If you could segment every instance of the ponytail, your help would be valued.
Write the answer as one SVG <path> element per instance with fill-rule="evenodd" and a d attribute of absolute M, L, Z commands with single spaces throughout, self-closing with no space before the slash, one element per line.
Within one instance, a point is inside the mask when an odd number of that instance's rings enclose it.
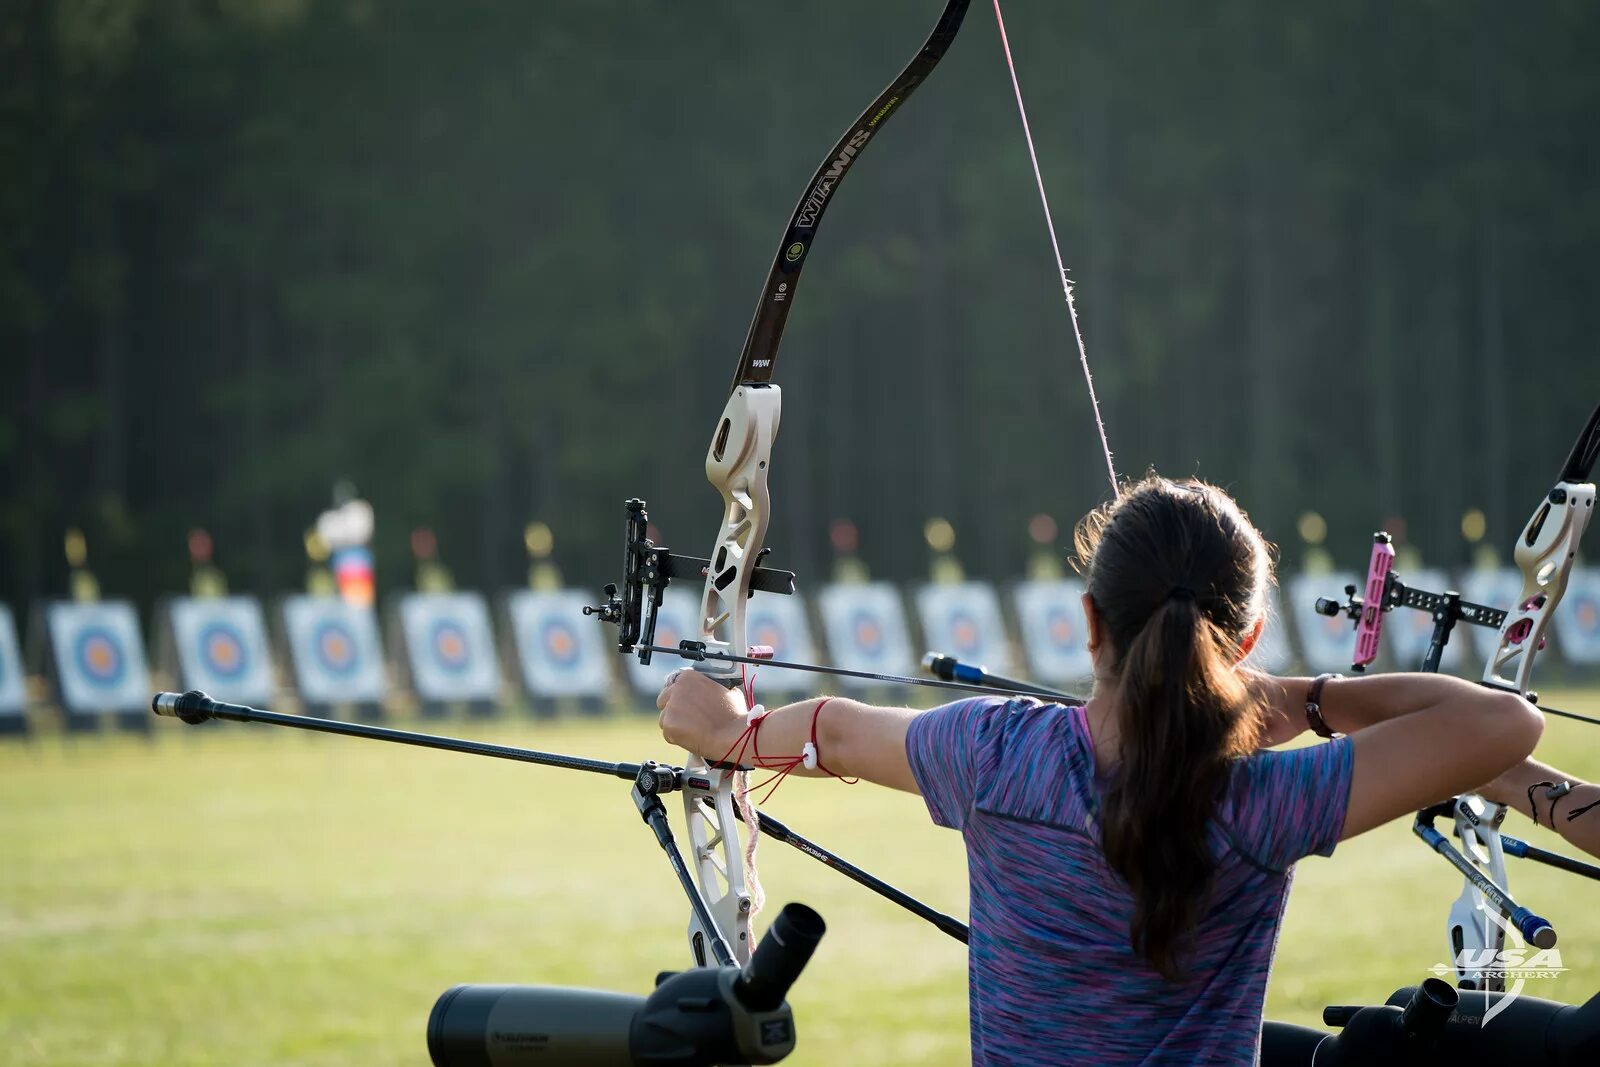
<path fill-rule="evenodd" d="M 1249 752 L 1260 729 L 1260 713 L 1236 667 L 1242 637 L 1260 617 L 1271 566 L 1264 542 L 1225 494 L 1201 483 L 1176 484 L 1152 478 L 1134 487 L 1110 510 L 1096 513 L 1078 529 L 1079 556 L 1088 561 L 1088 587 L 1103 628 L 1120 716 L 1120 759 L 1103 800 L 1100 822 L 1101 844 L 1109 865 L 1130 885 L 1135 905 L 1130 931 L 1131 946 L 1168 980 L 1177 980 L 1216 876 L 1209 827 L 1229 783 L 1231 761 Z"/>

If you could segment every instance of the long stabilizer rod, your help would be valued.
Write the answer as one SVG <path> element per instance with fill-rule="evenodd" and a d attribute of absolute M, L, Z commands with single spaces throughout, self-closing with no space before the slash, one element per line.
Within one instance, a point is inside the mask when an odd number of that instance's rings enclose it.
<path fill-rule="evenodd" d="M 649 763 L 617 763 L 561 754 L 315 717 L 279 713 L 214 700 L 201 690 L 184 693 L 160 692 L 152 699 L 152 710 L 160 716 L 177 718 L 193 726 L 213 719 L 247 723 L 258 723 L 381 741 L 600 774 L 637 782 L 647 771 L 658 792 L 670 792 L 680 787 L 684 769 Z M 967 943 L 969 928 L 958 920 L 935 909 L 800 834 L 773 817 L 757 811 L 761 832 L 807 855 L 924 920 L 960 942 Z"/>

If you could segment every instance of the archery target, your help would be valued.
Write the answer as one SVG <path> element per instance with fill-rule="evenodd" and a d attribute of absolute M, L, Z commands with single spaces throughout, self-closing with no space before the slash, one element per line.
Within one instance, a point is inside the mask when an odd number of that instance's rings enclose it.
<path fill-rule="evenodd" d="M 1092 660 L 1087 648 L 1087 625 L 1081 602 L 1084 589 L 1082 583 L 1074 580 L 1026 581 L 1015 586 L 1013 597 L 1018 616 L 1021 638 L 1030 674 L 1045 683 L 1065 683 L 1089 678 L 1093 674 Z"/>
<path fill-rule="evenodd" d="M 130 603 L 119 601 L 79 603 L 57 601 L 46 608 L 47 628 L 57 673 L 62 705 L 71 714 L 138 710 L 148 706 L 152 693 L 145 655 L 136 615 Z"/>
<path fill-rule="evenodd" d="M 1399 669 L 1409 671 L 1419 670 L 1428 650 L 1433 630 L 1432 614 L 1408 608 L 1395 608 L 1385 616 L 1382 642 L 1388 644 L 1392 659 Z M 1398 575 L 1399 580 L 1418 589 L 1433 593 L 1442 593 L 1452 588 L 1448 574 L 1438 569 L 1417 568 Z M 1471 639 L 1461 632 L 1472 627 L 1458 623 L 1445 646 L 1439 668 L 1444 671 L 1454 671 L 1461 664 L 1461 642 Z"/>
<path fill-rule="evenodd" d="M 747 605 L 746 627 L 749 644 L 771 647 L 775 659 L 799 662 L 816 662 L 815 649 L 802 598 L 799 594 L 758 593 Z M 816 688 L 806 672 L 769 667 L 756 667 L 757 695 L 762 687 L 783 692 L 799 692 Z"/>
<path fill-rule="evenodd" d="M 13 616 L 8 606 L 0 603 L 0 717 L 20 717 L 25 710 L 26 694 L 20 649 Z"/>
<path fill-rule="evenodd" d="M 1518 571 L 1508 568 L 1470 570 L 1463 576 L 1462 595 L 1465 600 L 1488 607 L 1505 610 L 1513 607 L 1521 592 L 1522 578 Z M 1468 625 L 1457 628 L 1467 630 L 1473 648 L 1480 659 L 1486 660 L 1498 649 L 1499 629 Z"/>
<path fill-rule="evenodd" d="M 1570 663 L 1585 666 L 1600 664 L 1600 570 L 1592 568 L 1574 568 L 1570 575 L 1566 592 L 1551 621 L 1564 658 Z"/>
<path fill-rule="evenodd" d="M 400 599 L 399 616 L 412 685 L 418 697 L 433 704 L 460 701 L 494 702 L 500 697 L 500 678 L 486 603 L 478 593 L 410 593 Z"/>
<path fill-rule="evenodd" d="M 682 640 L 699 638 L 700 632 L 695 620 L 699 612 L 699 597 L 685 590 L 668 588 L 658 613 L 654 642 L 655 646 L 674 647 Z M 630 683 L 638 693 L 654 697 L 664 683 L 667 675 L 681 668 L 693 666 L 692 662 L 671 654 L 655 653 L 650 664 L 641 664 L 636 656 L 630 657 L 627 664 Z"/>
<path fill-rule="evenodd" d="M 301 697 L 307 704 L 378 703 L 386 697 L 388 687 L 375 615 L 370 607 L 353 605 L 337 597 L 297 595 L 285 599 L 283 614 L 290 655 Z"/>
<path fill-rule="evenodd" d="M 1293 618 L 1299 637 L 1302 656 L 1308 669 L 1317 673 L 1349 671 L 1354 656 L 1355 648 L 1354 622 L 1343 613 L 1331 618 L 1318 614 L 1315 610 L 1316 599 L 1323 597 L 1336 601 L 1342 605 L 1346 600 L 1345 585 L 1359 583 L 1359 577 L 1347 570 L 1319 574 L 1301 574 L 1292 578 L 1288 585 L 1290 601 L 1289 615 Z"/>
<path fill-rule="evenodd" d="M 898 589 L 889 583 L 875 582 L 862 584 L 836 584 L 824 588 L 817 601 L 832 664 L 846 669 L 876 673 L 911 674 L 916 668 L 904 609 Z M 884 684 L 868 680 L 843 677 L 840 684 L 850 688 L 863 689 Z"/>
<path fill-rule="evenodd" d="M 247 597 L 212 598 L 177 598 L 170 603 L 169 614 L 182 685 L 186 689 L 201 689 L 215 698 L 230 702 L 259 705 L 271 704 L 274 693 L 274 680 L 261 608 L 255 599 Z"/>
<path fill-rule="evenodd" d="M 930 584 L 917 589 L 915 598 L 928 650 L 954 656 L 965 663 L 1004 673 L 1010 669 L 1010 656 L 997 596 L 991 586 L 977 581 L 954 584 Z"/>
<path fill-rule="evenodd" d="M 1262 632 L 1255 646 L 1245 660 L 1247 666 L 1270 673 L 1281 674 L 1289 669 L 1293 660 L 1293 652 L 1287 637 L 1287 621 L 1284 617 L 1282 599 L 1276 587 L 1269 589 L 1267 613 Z"/>
<path fill-rule="evenodd" d="M 541 698 L 586 697 L 602 699 L 608 695 L 611 682 L 608 653 L 613 630 L 582 613 L 592 598 L 576 591 L 517 591 L 505 600 L 518 664 L 528 694 Z"/>

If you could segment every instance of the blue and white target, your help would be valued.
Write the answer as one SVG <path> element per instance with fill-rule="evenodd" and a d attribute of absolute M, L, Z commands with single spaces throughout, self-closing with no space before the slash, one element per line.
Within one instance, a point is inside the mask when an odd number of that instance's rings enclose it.
<path fill-rule="evenodd" d="M 0 603 L 0 717 L 16 717 L 22 715 L 25 708 L 26 696 L 20 651 L 14 619 L 8 606 Z"/>
<path fill-rule="evenodd" d="M 1003 673 L 1011 669 L 1010 656 L 997 596 L 992 586 L 978 581 L 954 584 L 929 584 L 917 590 L 916 601 L 928 649 L 955 656 L 964 662 Z"/>
<path fill-rule="evenodd" d="M 86 603 L 64 602 L 50 604 L 46 610 L 47 625 L 64 708 L 72 714 L 138 710 L 148 706 L 151 690 L 144 650 L 136 613 L 129 602 L 112 601 Z"/>
<path fill-rule="evenodd" d="M 240 596 L 221 598 L 175 598 L 168 607 L 182 688 L 201 689 L 220 700 L 253 705 L 269 704 L 273 701 L 275 684 L 261 607 L 254 598 Z"/>
<path fill-rule="evenodd" d="M 884 629 L 877 615 L 870 610 L 858 609 L 853 614 L 850 628 L 855 645 L 863 655 L 874 658 L 882 656 L 884 648 Z"/>
<path fill-rule="evenodd" d="M 862 584 L 837 584 L 823 588 L 817 600 L 831 662 L 846 669 L 883 674 L 910 674 L 916 669 L 905 613 L 899 590 L 889 583 L 875 582 Z M 882 683 L 845 677 L 840 680 L 843 686 L 859 689 L 869 688 Z"/>
<path fill-rule="evenodd" d="M 591 596 L 572 590 L 548 591 L 525 590 L 510 594 L 505 601 L 518 663 L 526 691 L 534 697 L 553 699 L 573 697 L 602 700 L 609 696 L 612 680 L 613 630 L 582 614 L 583 608 L 591 603 Z"/>
<path fill-rule="evenodd" d="M 571 623 L 565 620 L 549 619 L 540 630 L 539 644 L 547 661 L 559 668 L 566 669 L 577 663 L 580 653 L 580 647 L 577 635 Z"/>
<path fill-rule="evenodd" d="M 1299 574 L 1289 581 L 1289 615 L 1293 618 L 1300 641 L 1300 649 L 1307 668 L 1315 673 L 1349 671 L 1355 652 L 1354 623 L 1343 613 L 1331 618 L 1317 613 L 1314 605 L 1319 597 L 1335 600 L 1343 605 L 1345 601 L 1344 586 L 1360 582 L 1357 575 L 1346 570 L 1320 574 Z"/>
<path fill-rule="evenodd" d="M 471 665 L 468 640 L 465 632 L 455 620 L 446 619 L 435 622 L 429 633 L 428 644 L 434 662 L 442 671 L 457 675 L 464 673 Z"/>
<path fill-rule="evenodd" d="M 1087 622 L 1084 617 L 1081 599 L 1084 590 L 1082 584 L 1074 580 L 1025 581 L 1016 587 L 1014 595 L 1023 647 L 1027 658 L 1030 676 L 1047 683 L 1064 684 L 1079 681 L 1093 675 L 1092 660 L 1087 649 Z"/>
<path fill-rule="evenodd" d="M 493 702 L 500 697 L 501 681 L 487 606 L 480 594 L 464 593 L 411 593 L 401 599 L 399 612 L 413 688 L 422 700 L 432 703 L 467 702 Z"/>
<path fill-rule="evenodd" d="M 376 618 L 370 607 L 353 605 L 338 597 L 297 595 L 284 599 L 283 615 L 290 656 L 302 700 L 312 705 L 381 703 L 387 695 L 388 685 Z"/>
<path fill-rule="evenodd" d="M 358 671 L 360 661 L 357 640 L 343 619 L 331 619 L 318 622 L 313 632 L 312 648 L 318 670 L 331 677 L 346 678 Z"/>
<path fill-rule="evenodd" d="M 101 626 L 88 626 L 78 631 L 73 642 L 72 656 L 75 669 L 88 684 L 98 689 L 115 689 L 125 677 L 125 657 L 121 644 L 115 634 Z"/>
<path fill-rule="evenodd" d="M 1571 574 L 1566 592 L 1552 620 L 1562 655 L 1570 663 L 1583 666 L 1593 666 L 1600 663 L 1600 569 L 1588 568 L 1575 568 Z"/>
<path fill-rule="evenodd" d="M 207 670 L 219 678 L 234 682 L 247 675 L 252 665 L 249 652 L 240 633 L 224 620 L 209 624 L 202 629 L 198 639 L 199 654 Z"/>

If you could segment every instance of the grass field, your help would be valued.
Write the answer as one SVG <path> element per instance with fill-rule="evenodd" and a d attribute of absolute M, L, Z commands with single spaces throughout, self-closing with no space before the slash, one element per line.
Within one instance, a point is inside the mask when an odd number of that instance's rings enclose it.
<path fill-rule="evenodd" d="M 683 965 L 685 902 L 618 779 L 230 723 L 189 730 L 163 720 L 153 739 L 95 737 L 0 747 L 0 1060 L 12 1065 L 425 1064 L 424 1023 L 435 996 L 457 981 L 503 981 L 647 991 L 658 971 Z M 823 912 L 831 931 L 792 997 L 801 1033 L 793 1063 L 967 1063 L 964 948 L 789 848 L 768 842 L 760 864 L 772 908 L 798 898 Z M 1270 989 L 1269 1016 L 1313 1024 L 1326 1002 L 1376 1002 L 1444 957 L 1444 915 L 1462 880 L 1396 823 L 1300 867 Z M 948 912 L 965 914 L 965 873 L 959 837 L 931 827 L 918 799 L 864 786 L 792 780 L 770 805 L 775 816 Z M 1532 984 L 1532 994 L 1581 1001 L 1600 988 L 1600 912 L 1596 885 L 1512 859 L 1513 888 L 1560 930 L 1566 975 Z M 508 726 L 452 724 L 446 731 L 607 759 L 671 758 L 648 717 Z M 1600 737 L 1590 728 L 1552 718 L 1540 754 L 1586 779 L 1600 777 Z M 1600 693 L 1548 692 L 1554 705 L 1600 713 Z M 1515 816 L 1509 832 L 1553 848 L 1554 836 Z"/>

